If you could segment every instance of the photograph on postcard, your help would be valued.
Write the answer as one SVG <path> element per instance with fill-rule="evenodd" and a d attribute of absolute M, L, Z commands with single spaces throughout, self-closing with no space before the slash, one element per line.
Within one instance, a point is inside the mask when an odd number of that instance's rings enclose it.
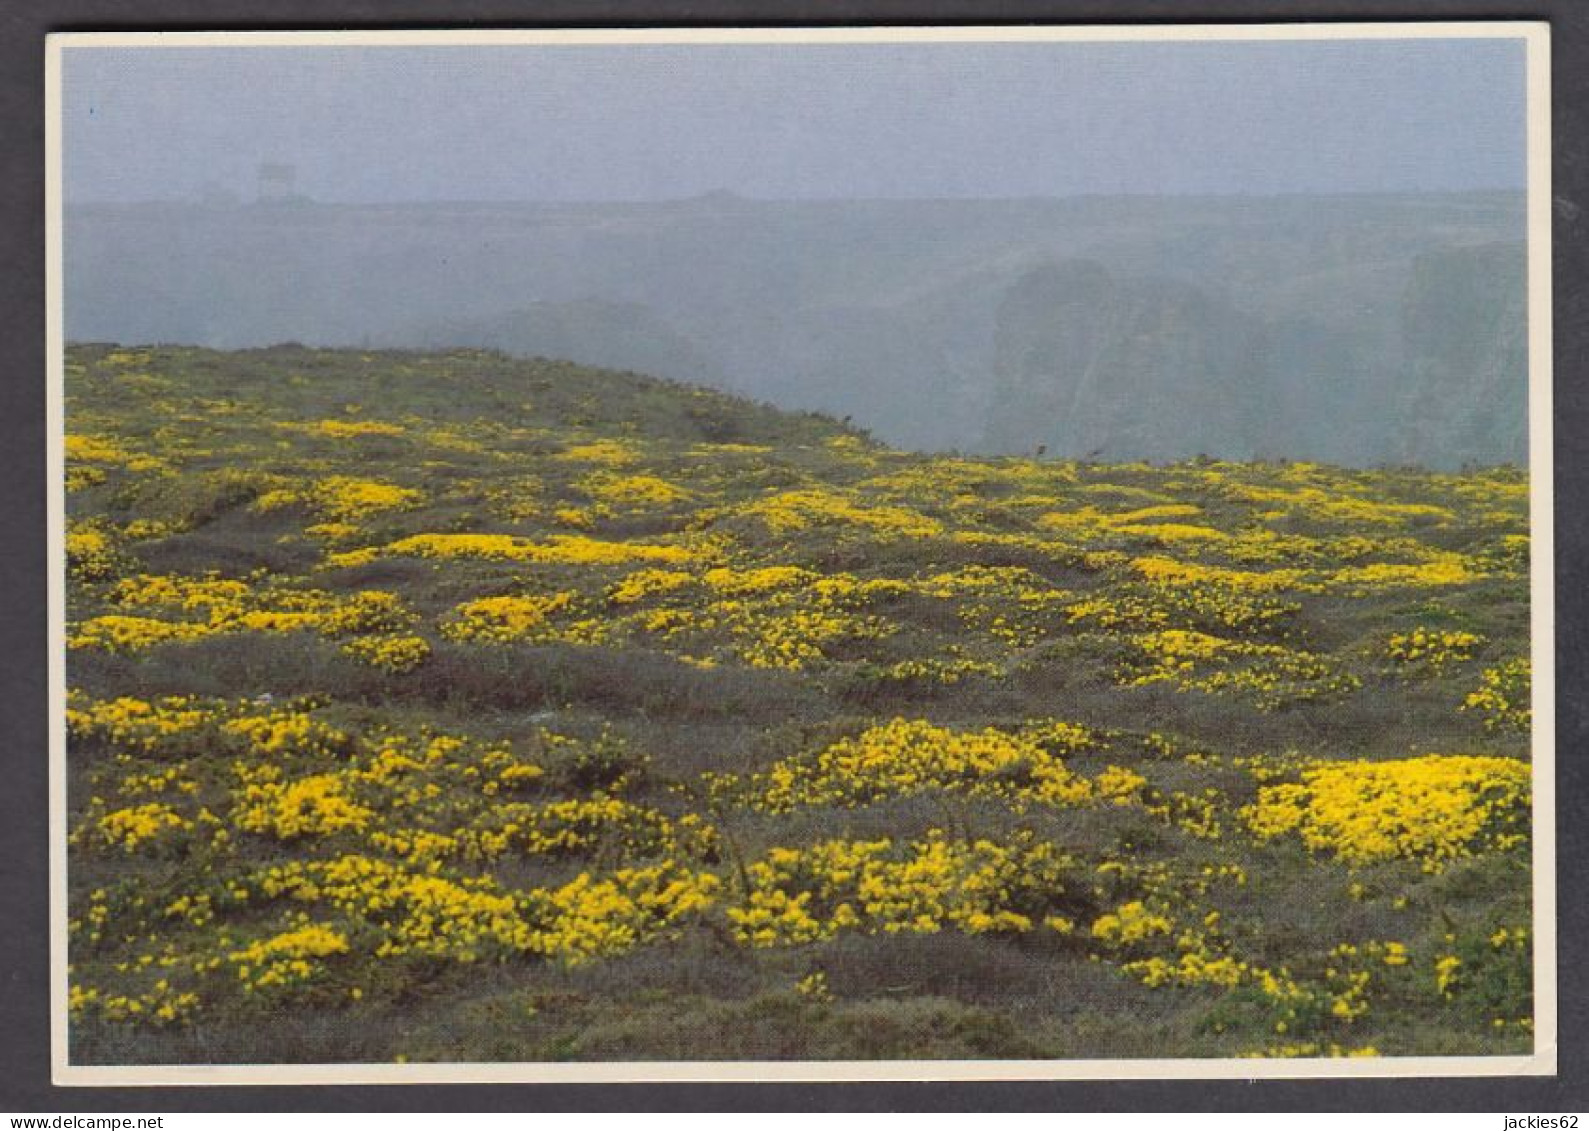
<path fill-rule="evenodd" d="M 1062 1076 L 1550 1072 L 1552 1041 L 1547 39 L 1538 24 L 1317 27 L 96 35 L 51 38 L 57 1067 L 63 1078 L 112 1081 L 288 1078 L 294 1066 L 338 1066 L 326 1079 L 609 1078 L 839 1072 Z"/>

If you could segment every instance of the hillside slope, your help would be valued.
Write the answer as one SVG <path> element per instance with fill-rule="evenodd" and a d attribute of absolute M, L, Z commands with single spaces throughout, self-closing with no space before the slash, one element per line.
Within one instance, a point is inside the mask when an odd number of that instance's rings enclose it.
<path fill-rule="evenodd" d="M 1517 1054 L 1531 1045 L 1527 484 L 1519 470 L 1358 472 L 1306 463 L 1113 463 L 929 457 L 893 450 L 839 424 L 651 378 L 491 354 L 79 347 L 67 354 L 67 626 L 71 1040 L 76 1063 Z"/>

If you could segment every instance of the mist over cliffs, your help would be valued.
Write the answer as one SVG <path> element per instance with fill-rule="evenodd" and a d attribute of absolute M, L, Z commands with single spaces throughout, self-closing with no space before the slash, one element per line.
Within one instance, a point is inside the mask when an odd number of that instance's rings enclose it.
<path fill-rule="evenodd" d="M 1382 197 L 1130 198 L 994 201 L 752 201 L 723 194 L 659 204 L 354 206 L 304 202 L 231 206 L 161 204 L 70 207 L 65 238 L 66 331 L 69 340 L 182 343 L 228 348 L 296 341 L 312 345 L 477 346 L 702 382 L 786 406 L 848 416 L 886 441 L 914 448 L 1159 460 L 1197 456 L 1313 459 L 1360 465 L 1409 462 L 1441 467 L 1525 459 L 1527 367 L 1523 197 L 1500 193 Z"/>

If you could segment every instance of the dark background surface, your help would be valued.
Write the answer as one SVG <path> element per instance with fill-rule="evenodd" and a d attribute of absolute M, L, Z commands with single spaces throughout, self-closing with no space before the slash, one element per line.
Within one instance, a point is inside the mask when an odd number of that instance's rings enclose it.
<path fill-rule="evenodd" d="M 1583 516 L 1589 444 L 1589 379 L 1583 364 L 1589 326 L 1589 98 L 1589 7 L 1570 0 L 1445 0 L 1441 2 L 1226 0 L 810 0 L 553 0 L 531 4 L 496 0 L 135 0 L 41 0 L 0 6 L 0 451 L 0 495 L 6 524 L 0 542 L 0 1048 L 0 1110 L 17 1113 L 235 1111 L 1061 1110 L 1486 1111 L 1523 1114 L 1589 1110 L 1589 873 L 1589 827 L 1581 822 L 1589 779 L 1583 759 L 1589 712 L 1584 692 L 1589 548 Z M 456 1085 L 181 1088 L 54 1088 L 49 1079 L 46 530 L 45 422 L 44 37 L 50 31 L 612 26 L 1210 22 L 1214 23 L 1493 18 L 1550 20 L 1553 37 L 1557 691 L 1557 858 L 1560 1048 L 1559 1077 L 1416 1080 L 1033 1082 L 989 1084 Z"/>

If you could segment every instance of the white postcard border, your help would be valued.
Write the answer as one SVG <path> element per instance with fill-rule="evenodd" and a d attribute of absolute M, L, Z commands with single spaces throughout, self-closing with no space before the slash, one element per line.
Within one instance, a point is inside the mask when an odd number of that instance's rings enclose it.
<path fill-rule="evenodd" d="M 1557 1072 L 1553 532 L 1550 49 L 1549 24 L 1530 21 L 973 27 L 367 30 L 282 32 L 72 32 L 51 34 L 46 43 L 47 430 L 49 609 L 50 994 L 52 1079 L 59 1086 L 87 1086 L 743 1082 L 1289 1079 L 1538 1076 Z M 1294 41 L 1511 38 L 1526 43 L 1530 537 L 1533 746 L 1533 895 L 1535 1046 L 1530 1056 L 1243 1059 L 1226 1058 L 1042 1060 L 321 1064 L 92 1066 L 70 1064 L 68 1043 L 65 665 L 63 217 L 61 90 L 63 52 L 102 48 L 271 47 L 427 47 L 1077 42 Z"/>

